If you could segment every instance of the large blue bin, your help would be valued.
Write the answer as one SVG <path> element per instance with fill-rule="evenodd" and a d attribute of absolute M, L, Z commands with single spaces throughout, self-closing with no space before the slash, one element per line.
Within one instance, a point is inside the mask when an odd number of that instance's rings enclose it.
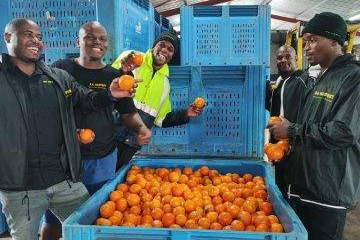
<path fill-rule="evenodd" d="M 160 35 L 161 31 L 161 16 L 155 9 L 154 14 L 154 40 Z"/>
<path fill-rule="evenodd" d="M 2 210 L 2 206 L 0 202 L 0 235 L 6 231 L 7 231 L 7 227 L 5 215 L 3 214 L 1 208 Z"/>
<path fill-rule="evenodd" d="M 100 21 L 108 31 L 110 41 L 108 53 L 104 60 L 107 62 L 113 62 L 122 51 L 129 49 L 134 49 L 142 51 L 146 51 L 151 45 L 153 40 L 153 24 L 151 12 L 154 10 L 148 0 L 39 0 L 35 1 L 31 0 L 1 0 L 0 4 L 2 12 L 0 18 L 0 26 L 5 26 L 6 23 L 13 18 L 30 18 L 38 23 L 42 31 L 45 40 L 46 46 L 44 53 L 44 59 L 46 63 L 50 63 L 61 58 L 65 58 L 78 55 L 78 48 L 76 44 L 76 40 L 80 26 L 86 22 L 91 21 Z M 1 50 L 5 50 L 3 45 Z"/>
<path fill-rule="evenodd" d="M 307 240 L 307 233 L 304 227 L 292 209 L 282 197 L 280 192 L 274 183 L 274 179 L 269 165 L 262 161 L 250 161 L 243 159 L 234 159 L 230 160 L 220 159 L 205 160 L 195 159 L 177 159 L 173 158 L 165 159 L 135 159 L 129 164 L 121 169 L 114 180 L 105 185 L 63 223 L 63 240 L 123 240 L 127 239 L 138 240 L 203 240 L 208 239 L 225 240 L 225 239 L 238 240 Z M 109 197 L 109 193 L 115 189 L 117 185 L 125 180 L 127 171 L 130 169 L 131 165 L 137 165 L 141 167 L 153 167 L 151 168 L 164 167 L 171 168 L 178 167 L 182 168 L 189 166 L 196 169 L 203 165 L 207 165 L 210 168 L 217 169 L 220 173 L 235 172 L 240 174 L 249 173 L 262 176 L 266 179 L 266 183 L 270 199 L 273 204 L 274 210 L 284 227 L 286 233 L 266 233 L 223 231 L 184 229 L 146 228 L 111 227 L 97 226 L 92 225 L 99 214 L 99 208 Z"/>
<path fill-rule="evenodd" d="M 202 115 L 191 120 L 190 124 L 168 128 L 152 128 L 153 136 L 151 142 L 142 148 L 141 154 L 156 156 L 220 156 L 256 158 L 260 160 L 263 156 L 264 130 L 266 125 L 265 120 L 265 82 L 269 75 L 269 69 L 261 66 L 225 66 L 223 67 L 170 67 L 170 73 L 171 97 L 173 110 L 186 109 L 198 96 L 203 97 L 207 100 L 207 104 Z"/>
<path fill-rule="evenodd" d="M 201 65 L 206 66 L 247 65 L 260 65 L 269 66 L 270 60 L 270 6 L 262 5 L 257 6 L 187 6 L 181 7 L 180 15 L 181 19 L 181 65 L 197 66 Z"/>

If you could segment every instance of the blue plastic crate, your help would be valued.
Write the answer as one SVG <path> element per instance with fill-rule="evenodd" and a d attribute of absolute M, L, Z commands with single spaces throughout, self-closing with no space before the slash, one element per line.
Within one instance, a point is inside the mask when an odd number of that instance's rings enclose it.
<path fill-rule="evenodd" d="M 161 17 L 161 32 L 167 31 L 170 30 L 170 23 L 168 19 L 162 16 Z"/>
<path fill-rule="evenodd" d="M 141 154 L 157 156 L 221 156 L 255 158 L 261 159 L 263 155 L 264 129 L 266 124 L 265 119 L 265 84 L 270 69 L 260 66 L 227 66 L 223 67 L 170 67 L 170 81 L 172 106 L 174 110 L 184 109 L 198 97 L 204 97 L 208 103 L 203 112 L 199 117 L 191 119 L 190 124 L 168 128 L 152 127 L 153 137 L 149 144 L 142 148 Z"/>
<path fill-rule="evenodd" d="M 155 9 L 154 11 L 154 40 L 160 35 L 161 31 L 161 16 Z"/>
<path fill-rule="evenodd" d="M 212 239 L 222 240 L 226 239 L 239 240 L 307 240 L 307 233 L 304 227 L 292 209 L 282 197 L 280 192 L 274 183 L 274 179 L 269 165 L 262 161 L 244 160 L 235 159 L 231 160 L 217 159 L 210 160 L 188 159 L 134 159 L 130 164 L 123 167 L 119 172 L 116 178 L 105 185 L 63 223 L 63 240 L 113 240 L 117 239 L 150 240 L 199 240 Z M 197 230 L 189 229 L 142 228 L 110 227 L 96 226 L 92 225 L 99 214 L 99 208 L 109 197 L 109 193 L 114 190 L 119 183 L 123 182 L 131 165 L 137 165 L 141 167 L 165 167 L 169 168 L 189 166 L 196 169 L 203 165 L 207 165 L 211 168 L 217 169 L 220 173 L 235 172 L 240 174 L 249 173 L 262 176 L 266 179 L 266 183 L 270 199 L 273 205 L 274 210 L 284 227 L 286 233 L 268 233 L 229 231 Z"/>
<path fill-rule="evenodd" d="M 262 65 L 269 66 L 270 60 L 270 6 L 265 5 L 253 6 L 187 6 L 181 7 L 180 15 L 181 19 L 181 61 L 182 65 L 197 66 L 201 65 L 205 66 L 246 65 Z"/>
<path fill-rule="evenodd" d="M 145 51 L 150 47 L 153 41 L 153 25 L 151 12 L 153 8 L 148 0 L 41 0 L 35 1 L 31 0 L 2 0 L 0 4 L 2 10 L 5 9 L 0 20 L 0 25 L 4 25 L 13 18 L 29 18 L 38 23 L 43 33 L 46 46 L 44 53 L 44 59 L 47 64 L 59 59 L 78 54 L 79 51 L 76 42 L 80 26 L 89 21 L 100 21 L 108 31 L 109 39 L 109 46 L 108 53 L 105 57 L 105 62 L 113 62 L 122 51 L 130 49 Z"/>

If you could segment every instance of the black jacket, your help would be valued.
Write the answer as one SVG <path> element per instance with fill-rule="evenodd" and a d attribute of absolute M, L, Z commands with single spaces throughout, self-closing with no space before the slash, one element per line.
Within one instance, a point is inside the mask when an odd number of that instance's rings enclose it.
<path fill-rule="evenodd" d="M 306 91 L 303 108 L 298 117 L 298 123 L 289 127 L 288 134 L 292 146 L 292 150 L 288 158 L 289 162 L 286 176 L 286 180 L 291 184 L 291 192 L 305 199 L 327 204 L 351 208 L 356 205 L 360 180 L 360 107 L 360 65 L 354 56 L 347 54 L 337 58 L 327 70 L 317 81 L 311 90 Z"/>
<path fill-rule="evenodd" d="M 0 80 L 1 84 L 0 91 L 0 133 L 0 189 L 7 190 L 21 190 L 25 188 L 27 165 L 27 141 L 26 137 L 27 129 L 31 128 L 28 121 L 26 108 L 27 104 L 25 100 L 24 93 L 15 80 L 11 78 L 6 68 L 9 63 L 9 56 L 3 53 L 2 58 L 2 64 L 0 64 Z M 81 163 L 80 150 L 77 138 L 73 107 L 76 105 L 81 105 L 83 112 L 89 112 L 109 105 L 112 103 L 109 96 L 109 92 L 105 91 L 98 93 L 81 86 L 66 72 L 62 70 L 46 66 L 43 62 L 38 62 L 38 67 L 57 84 L 56 90 L 59 103 L 64 141 L 62 146 L 61 159 L 61 163 L 64 169 L 68 169 L 70 173 L 67 178 L 75 182 L 80 181 Z"/>

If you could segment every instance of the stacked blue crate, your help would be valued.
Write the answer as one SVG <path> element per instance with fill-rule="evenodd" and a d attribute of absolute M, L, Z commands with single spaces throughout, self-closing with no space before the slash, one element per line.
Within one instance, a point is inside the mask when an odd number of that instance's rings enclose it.
<path fill-rule="evenodd" d="M 160 35 L 161 31 L 161 18 L 162 18 L 160 14 L 155 10 L 154 11 L 154 40 Z"/>
<path fill-rule="evenodd" d="M 162 16 L 161 17 L 161 32 L 167 31 L 170 30 L 170 23 L 168 19 Z"/>
<path fill-rule="evenodd" d="M 2 208 L 1 202 L 0 204 L 0 235 L 5 232 L 7 231 L 7 227 L 5 215 L 3 214 L 1 210 Z"/>
<path fill-rule="evenodd" d="M 181 22 L 181 65 L 198 66 L 254 65 L 260 65 L 269 66 L 270 32 L 270 6 L 261 5 L 259 6 L 204 6 L 182 7 L 180 12 Z"/>
<path fill-rule="evenodd" d="M 150 143 L 142 149 L 141 154 L 145 155 L 160 156 L 164 155 L 169 156 L 219 156 L 228 157 L 263 158 L 263 132 L 266 124 L 264 107 L 265 82 L 269 77 L 269 69 L 261 66 L 236 66 L 202 67 L 181 67 L 170 67 L 170 78 L 172 106 L 174 110 L 185 109 L 198 96 L 203 97 L 207 100 L 208 104 L 200 117 L 192 119 L 190 124 L 169 128 L 153 128 L 153 137 Z"/>
<path fill-rule="evenodd" d="M 13 18 L 30 18 L 38 23 L 43 33 L 46 45 L 44 53 L 44 59 L 46 63 L 50 63 L 61 58 L 73 57 L 78 55 L 78 48 L 76 43 L 79 27 L 86 22 L 91 21 L 100 21 L 108 31 L 109 37 L 109 48 L 108 53 L 105 57 L 105 62 L 113 62 L 118 55 L 124 50 L 131 49 L 137 49 L 141 51 L 145 51 L 151 46 L 153 39 L 153 24 L 151 16 L 152 7 L 148 0 L 123 0 L 119 1 L 115 0 L 40 0 L 36 1 L 28 0 L 5 0 L 0 3 L 5 5 L 3 9 L 8 9 L 10 12 L 1 18 L 1 25 Z"/>

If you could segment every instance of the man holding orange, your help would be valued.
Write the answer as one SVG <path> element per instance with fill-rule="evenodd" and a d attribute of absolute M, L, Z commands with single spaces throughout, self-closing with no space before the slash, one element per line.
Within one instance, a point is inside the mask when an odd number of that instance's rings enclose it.
<path fill-rule="evenodd" d="M 141 53 L 143 56 L 140 66 L 136 66 L 133 60 L 134 56 L 134 52 L 128 51 L 121 54 L 113 64 L 112 66 L 118 69 L 121 68 L 126 72 L 133 70 L 134 77 L 143 80 L 138 84 L 137 91 L 133 99 L 136 107 L 142 119 L 149 129 L 154 125 L 161 127 L 170 127 L 185 124 L 189 122 L 190 118 L 199 116 L 202 110 L 195 107 L 193 103 L 185 110 L 181 110 L 176 112 L 172 111 L 170 97 L 169 68 L 168 64 L 178 52 L 179 39 L 174 32 L 168 31 L 161 34 L 156 40 L 152 49 L 148 50 L 145 54 Z M 135 136 L 127 127 L 120 123 L 117 129 L 117 136 L 119 156 L 118 161 L 117 170 L 125 163 L 127 163 L 140 148 Z"/>

